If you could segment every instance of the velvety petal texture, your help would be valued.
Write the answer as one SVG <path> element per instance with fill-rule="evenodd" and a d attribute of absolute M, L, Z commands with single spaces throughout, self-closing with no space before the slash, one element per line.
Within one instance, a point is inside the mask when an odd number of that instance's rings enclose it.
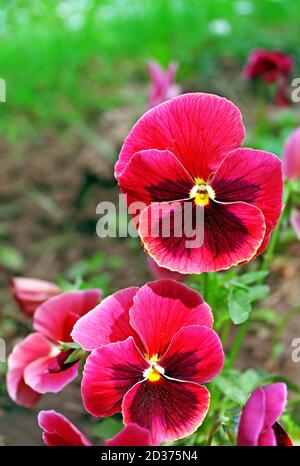
<path fill-rule="evenodd" d="M 87 352 L 107 344 L 122 341 L 132 335 L 138 342 L 138 337 L 129 322 L 129 311 L 133 304 L 133 299 L 139 287 L 131 287 L 117 292 L 106 298 L 97 306 L 93 310 L 77 321 L 72 332 L 72 336 L 73 340 L 80 344 Z"/>
<path fill-rule="evenodd" d="M 138 383 L 126 394 L 123 403 L 123 414 L 125 424 L 131 422 L 136 422 L 143 427 L 150 430 L 153 443 L 158 444 L 164 442 L 171 442 L 191 434 L 202 424 L 208 410 L 209 404 L 209 393 L 205 387 L 192 383 L 169 380 L 162 378 L 159 382 L 155 383 L 146 382 Z"/>
<path fill-rule="evenodd" d="M 173 153 L 193 178 L 198 177 L 206 179 L 213 173 L 224 156 L 230 151 L 239 147 L 242 143 L 245 135 L 240 113 L 236 106 L 224 98 L 211 94 L 196 93 L 182 95 L 164 103 L 148 111 L 136 124 L 127 138 L 122 148 L 119 159 L 116 165 L 115 174 L 118 179 L 132 156 L 138 152 L 150 149 L 167 150 Z"/>
<path fill-rule="evenodd" d="M 144 343 L 145 349 L 149 358 L 156 354 L 162 356 L 169 346 L 172 339 L 181 328 L 193 325 L 200 325 L 212 327 L 213 319 L 211 309 L 198 293 L 185 285 L 172 280 L 160 280 L 158 281 L 150 282 L 139 289 L 134 298 L 134 304 L 130 311 L 130 319 L 131 325 L 139 335 Z"/>

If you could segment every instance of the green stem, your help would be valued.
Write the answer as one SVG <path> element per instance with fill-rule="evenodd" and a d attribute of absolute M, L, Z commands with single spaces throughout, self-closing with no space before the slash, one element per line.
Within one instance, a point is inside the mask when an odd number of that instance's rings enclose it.
<path fill-rule="evenodd" d="M 250 321 L 248 320 L 242 324 L 239 328 L 237 332 L 237 334 L 235 338 L 226 362 L 226 367 L 231 367 L 234 363 L 239 352 L 241 346 L 247 333 L 250 326 Z"/>
<path fill-rule="evenodd" d="M 207 446 L 211 446 L 213 439 L 217 431 L 221 425 L 222 424 L 220 420 L 214 422 L 209 433 L 208 439 L 206 445 Z"/>

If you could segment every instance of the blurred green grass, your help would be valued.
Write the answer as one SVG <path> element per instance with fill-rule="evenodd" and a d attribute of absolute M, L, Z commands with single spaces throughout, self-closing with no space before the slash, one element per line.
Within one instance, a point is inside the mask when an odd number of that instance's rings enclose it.
<path fill-rule="evenodd" d="M 146 61 L 154 57 L 164 65 L 174 58 L 180 62 L 179 80 L 197 76 L 207 79 L 222 73 L 221 58 L 231 59 L 238 69 L 242 67 L 250 50 L 256 47 L 276 48 L 293 54 L 299 66 L 299 22 L 300 0 L 113 0 L 32 0 L 0 0 L 0 76 L 7 81 L 7 104 L 0 105 L 1 136 L 13 142 L 34 137 L 38 131 L 64 130 L 81 120 L 88 124 L 102 111 L 138 97 L 121 91 L 124 85 L 146 82 L 147 76 Z"/>

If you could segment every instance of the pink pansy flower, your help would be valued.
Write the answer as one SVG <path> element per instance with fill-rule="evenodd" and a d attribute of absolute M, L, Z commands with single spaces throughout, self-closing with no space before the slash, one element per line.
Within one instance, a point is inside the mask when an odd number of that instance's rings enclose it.
<path fill-rule="evenodd" d="M 173 62 L 169 65 L 167 69 L 163 69 L 158 63 L 154 61 L 150 61 L 148 66 L 149 72 L 150 77 L 152 81 L 149 93 L 149 109 L 167 100 L 179 95 L 181 91 L 181 87 L 175 84 L 175 78 L 178 67 L 177 63 Z"/>
<path fill-rule="evenodd" d="M 270 51 L 262 49 L 258 49 L 251 52 L 247 63 L 244 69 L 244 74 L 247 78 L 252 80 L 257 78 L 269 84 L 273 83 L 277 83 L 277 88 L 276 103 L 281 106 L 287 105 L 289 102 L 286 95 L 286 90 L 288 82 L 288 79 L 292 71 L 293 65 L 293 60 L 290 55 L 275 51 Z"/>
<path fill-rule="evenodd" d="M 16 403 L 30 408 L 36 404 L 43 393 L 50 392 L 56 393 L 61 390 L 77 376 L 79 361 L 72 363 L 65 363 L 73 350 L 63 350 L 59 342 L 73 342 L 70 334 L 76 321 L 98 304 L 101 294 L 99 290 L 87 290 L 83 291 L 72 291 L 63 293 L 48 300 L 39 307 L 35 313 L 33 323 L 33 327 L 35 331 L 14 347 L 13 351 L 8 359 L 7 389 L 10 396 Z"/>
<path fill-rule="evenodd" d="M 153 275 L 156 279 L 167 279 L 167 278 L 175 280 L 182 282 L 186 279 L 186 275 L 176 272 L 171 271 L 168 269 L 163 267 L 159 267 L 155 261 L 149 256 L 147 258 L 148 265 Z"/>
<path fill-rule="evenodd" d="M 281 213 L 283 183 L 280 159 L 268 152 L 240 148 L 245 136 L 244 128 L 239 110 L 229 101 L 216 95 L 197 93 L 183 95 L 162 104 L 149 111 L 138 121 L 125 141 L 115 168 L 115 174 L 122 192 L 126 195 L 126 201 L 129 208 L 136 203 L 143 204 L 138 219 L 138 230 L 145 249 L 158 265 L 182 273 L 199 273 L 227 269 L 235 265 L 250 261 L 267 248 L 271 233 Z M 187 241 L 194 238 L 185 230 L 178 236 L 178 229 L 183 219 L 197 231 L 203 229 L 203 244 L 198 247 L 188 247 Z M 162 232 L 165 219 L 169 219 L 170 233 L 167 238 Z M 199 215 L 204 217 L 204 228 L 196 222 Z"/>
<path fill-rule="evenodd" d="M 19 305 L 23 313 L 29 317 L 32 317 L 36 309 L 44 302 L 48 299 L 60 293 L 61 293 L 61 289 L 55 284 L 48 281 L 36 279 L 21 277 L 15 277 L 10 280 L 10 289 L 13 296 Z"/>
<path fill-rule="evenodd" d="M 253 391 L 243 409 L 239 425 L 237 444 L 240 446 L 293 446 L 292 442 L 282 427 L 277 421 L 283 412 L 287 399 L 287 392 L 286 385 L 280 382 L 269 385 L 263 388 L 258 388 Z"/>
<path fill-rule="evenodd" d="M 284 146 L 283 161 L 283 172 L 286 178 L 290 180 L 294 180 L 298 178 L 300 179 L 300 127 L 299 127 L 293 131 L 288 138 Z"/>
<path fill-rule="evenodd" d="M 41 411 L 38 416 L 38 423 L 43 431 L 42 437 L 44 442 L 47 446 L 92 446 L 92 444 L 88 438 L 82 433 L 63 415 L 53 410 Z M 135 424 L 131 423 L 125 427 L 116 435 L 111 439 L 105 442 L 104 446 L 148 446 L 152 445 L 150 441 L 150 433 L 145 429 Z"/>
<path fill-rule="evenodd" d="M 284 147 L 283 160 L 283 172 L 286 178 L 290 180 L 297 180 L 298 178 L 300 184 L 300 127 L 296 128 L 288 138 L 286 142 Z M 298 239 L 300 240 L 300 205 L 294 206 L 292 211 L 290 220 Z"/>
<path fill-rule="evenodd" d="M 199 294 L 177 281 L 169 280 L 162 280 L 148 283 L 140 288 L 128 288 L 107 298 L 92 311 L 77 322 L 72 333 L 73 339 L 81 344 L 83 348 L 92 352 L 85 365 L 81 389 L 84 406 L 94 416 L 109 416 L 122 411 L 125 424 L 135 423 L 149 430 L 154 444 L 173 441 L 193 433 L 201 424 L 209 407 L 209 393 L 203 384 L 213 379 L 220 371 L 223 365 L 224 357 L 221 343 L 217 335 L 212 329 L 212 312 Z"/>

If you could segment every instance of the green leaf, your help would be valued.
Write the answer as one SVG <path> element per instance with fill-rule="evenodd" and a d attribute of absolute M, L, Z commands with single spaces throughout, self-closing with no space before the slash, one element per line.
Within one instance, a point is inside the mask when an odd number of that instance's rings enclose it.
<path fill-rule="evenodd" d="M 102 421 L 99 422 L 92 427 L 92 433 L 93 437 L 101 438 L 106 439 L 113 437 L 115 435 L 121 430 L 122 426 L 121 422 L 116 420 L 112 418 L 107 418 Z"/>
<path fill-rule="evenodd" d="M 86 353 L 84 350 L 80 349 L 76 349 L 69 355 L 70 356 L 66 359 L 65 364 L 70 364 L 76 362 L 82 358 Z"/>
<path fill-rule="evenodd" d="M 13 271 L 18 271 L 22 269 L 23 265 L 23 257 L 21 253 L 16 249 L 13 247 L 6 245 L 0 245 L 0 264 L 4 265 L 7 268 Z"/>
<path fill-rule="evenodd" d="M 251 309 L 251 300 L 250 293 L 249 289 L 240 287 L 235 285 L 235 286 L 231 288 L 228 297 L 228 308 L 230 317 L 234 324 L 238 325 L 246 321 L 250 315 Z"/>
<path fill-rule="evenodd" d="M 60 344 L 62 348 L 62 350 L 77 349 L 82 349 L 80 345 L 78 343 L 74 342 L 65 342 L 59 341 Z"/>
<path fill-rule="evenodd" d="M 259 285 L 252 287 L 249 289 L 250 293 L 250 298 L 251 302 L 257 301 L 265 299 L 268 295 L 270 290 L 269 286 L 265 285 Z"/>
<path fill-rule="evenodd" d="M 250 272 L 239 276 L 239 281 L 244 284 L 247 285 L 249 285 L 261 281 L 259 280 L 263 280 L 269 273 L 269 271 L 253 271 L 255 272 Z"/>

